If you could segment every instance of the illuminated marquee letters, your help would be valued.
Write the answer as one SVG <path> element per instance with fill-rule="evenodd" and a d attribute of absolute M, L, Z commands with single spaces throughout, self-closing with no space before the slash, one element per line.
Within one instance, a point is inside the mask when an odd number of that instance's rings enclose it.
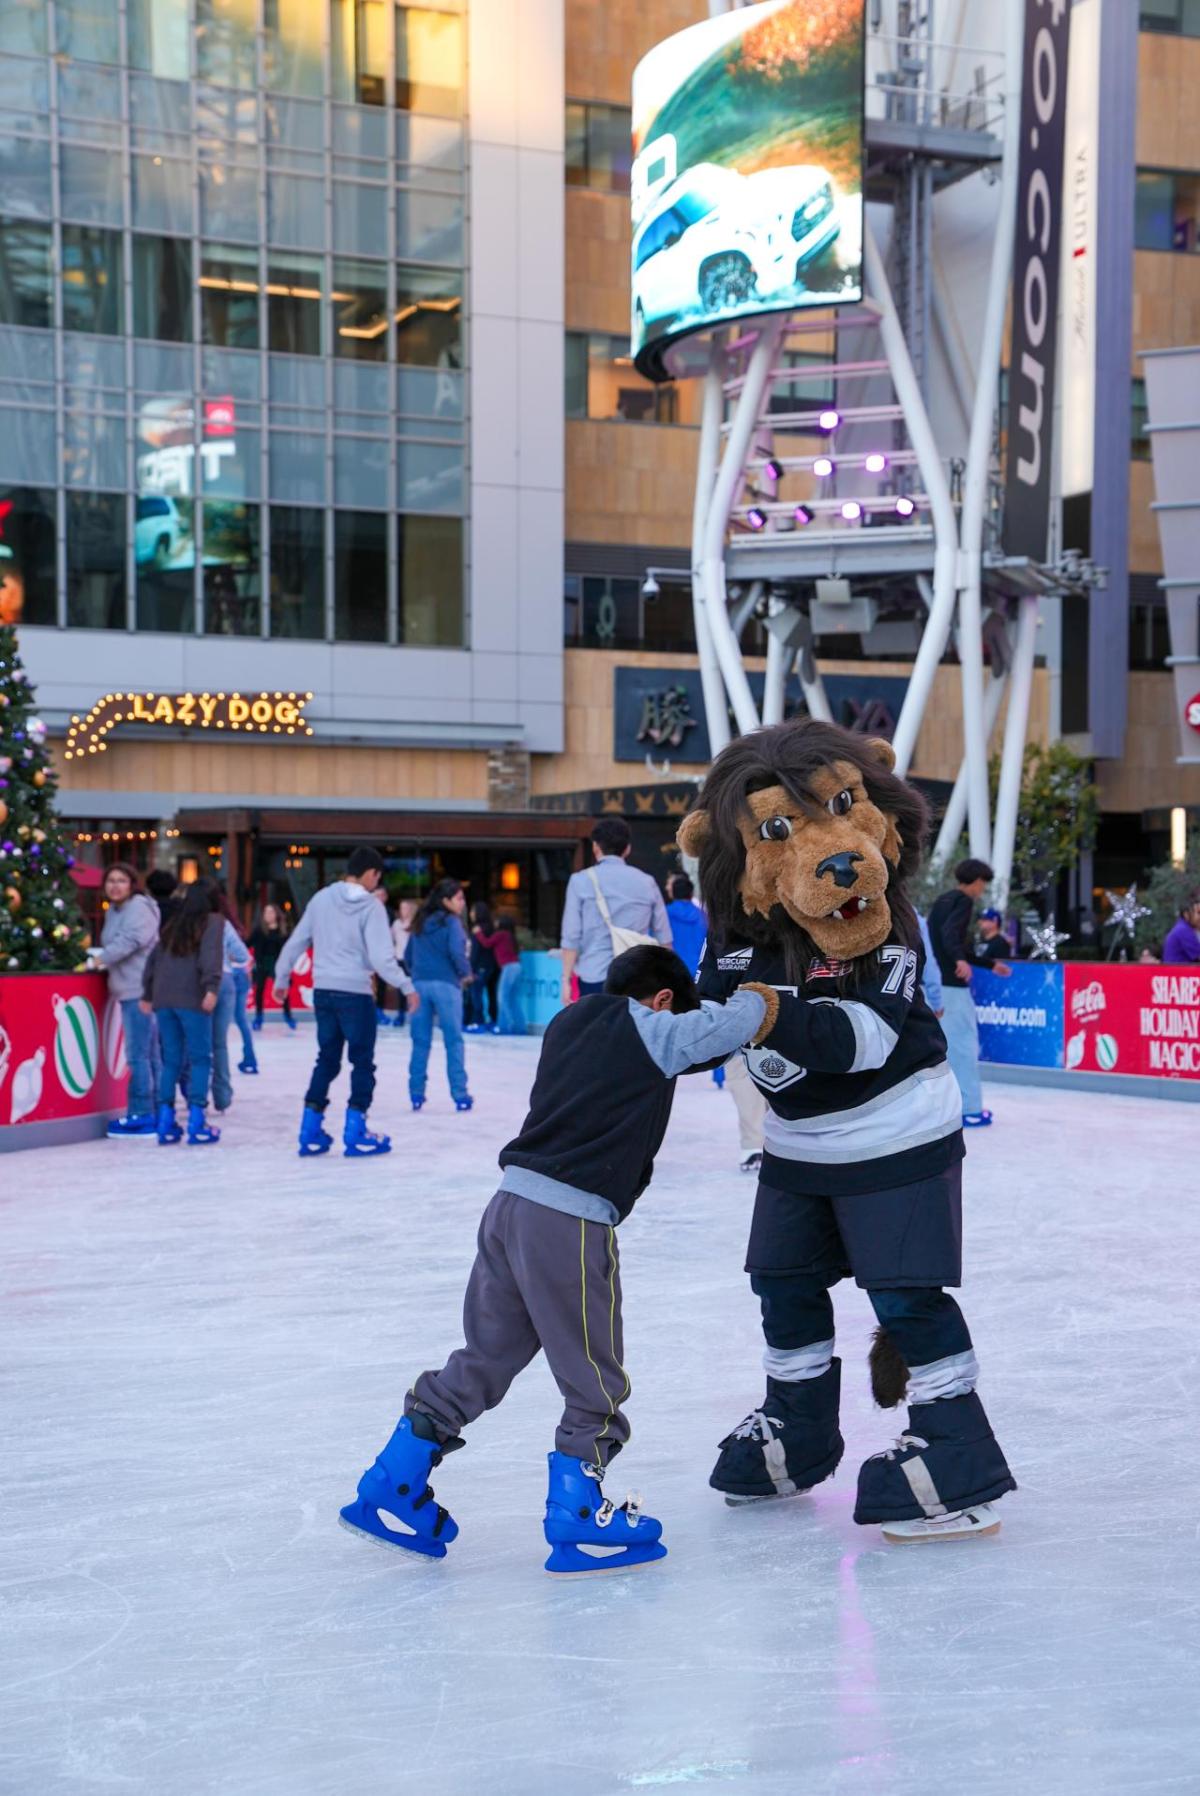
<path fill-rule="evenodd" d="M 223 730 L 260 735 L 312 737 L 313 731 L 303 716 L 304 707 L 313 697 L 312 692 L 201 693 L 189 692 L 170 694 L 147 692 L 111 693 L 96 702 L 85 716 L 72 716 L 63 757 L 68 761 L 107 750 L 107 737 L 120 725 Z"/>

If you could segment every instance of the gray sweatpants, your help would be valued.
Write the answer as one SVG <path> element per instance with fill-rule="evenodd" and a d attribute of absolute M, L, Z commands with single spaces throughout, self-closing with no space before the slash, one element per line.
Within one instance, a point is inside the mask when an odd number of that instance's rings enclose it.
<path fill-rule="evenodd" d="M 554 1444 L 562 1453 L 603 1466 L 629 1437 L 630 1429 L 620 1407 L 631 1391 L 624 1367 L 619 1262 L 615 1228 L 557 1211 L 502 1189 L 493 1196 L 480 1222 L 476 1257 L 464 1300 L 464 1344 L 438 1372 L 423 1372 L 406 1398 L 406 1412 L 419 1408 L 441 1428 L 457 1432 L 502 1400 L 515 1378 L 542 1349 L 565 1401 Z"/>

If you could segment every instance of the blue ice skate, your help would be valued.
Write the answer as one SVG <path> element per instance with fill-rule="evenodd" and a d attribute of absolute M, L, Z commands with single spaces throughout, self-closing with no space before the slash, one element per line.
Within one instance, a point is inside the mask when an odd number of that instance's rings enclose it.
<path fill-rule="evenodd" d="M 455 1100 L 455 1108 L 457 1112 L 467 1112 L 473 1109 L 473 1099 L 469 1094 Z"/>
<path fill-rule="evenodd" d="M 110 1120 L 106 1132 L 108 1138 L 119 1139 L 154 1139 L 157 1134 L 157 1123 L 154 1115 L 148 1113 L 139 1115 L 130 1115 Z"/>
<path fill-rule="evenodd" d="M 306 1105 L 303 1112 L 299 1136 L 299 1157 L 307 1157 L 324 1154 L 333 1147 L 333 1137 L 323 1128 L 323 1113 L 314 1107 Z"/>
<path fill-rule="evenodd" d="M 549 1454 L 549 1488 L 543 1532 L 552 1550 L 545 1564 L 546 1571 L 560 1576 L 601 1575 L 649 1563 L 665 1557 L 668 1549 L 661 1543 L 661 1522 L 640 1514 L 640 1498 L 631 1494 L 619 1508 L 601 1494 L 602 1469 L 557 1451 Z"/>
<path fill-rule="evenodd" d="M 202 1105 L 190 1103 L 188 1108 L 187 1139 L 189 1145 L 214 1144 L 220 1140 L 220 1131 L 212 1127 L 207 1123 L 205 1111 Z"/>
<path fill-rule="evenodd" d="M 157 1138 L 160 1145 L 166 1145 L 176 1143 L 182 1139 L 183 1131 L 176 1121 L 174 1106 L 167 1102 L 159 1105 L 157 1116 L 156 1127 Z"/>
<path fill-rule="evenodd" d="M 382 1155 L 391 1151 L 390 1136 L 373 1134 L 366 1128 L 366 1116 L 364 1112 L 353 1108 L 347 1108 L 343 1134 L 344 1153 L 346 1157 L 360 1157 Z"/>
<path fill-rule="evenodd" d="M 459 1436 L 440 1441 L 431 1421 L 418 1410 L 402 1418 L 372 1467 L 359 1479 L 357 1500 L 339 1511 L 342 1525 L 391 1546 L 439 1559 L 446 1557 L 447 1546 L 458 1536 L 458 1527 L 446 1509 L 437 1504 L 427 1479 L 430 1470 L 440 1464 L 444 1454 L 464 1445 Z"/>

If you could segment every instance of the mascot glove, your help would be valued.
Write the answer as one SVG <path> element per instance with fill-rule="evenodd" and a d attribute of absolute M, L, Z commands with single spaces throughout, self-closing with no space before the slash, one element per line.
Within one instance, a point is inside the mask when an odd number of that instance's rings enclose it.
<path fill-rule="evenodd" d="M 752 981 L 743 983 L 738 989 L 757 993 L 763 1000 L 765 1008 L 764 1019 L 758 1030 L 752 1038 L 750 1045 L 759 1046 L 770 1036 L 778 1020 L 780 1005 L 779 992 L 773 987 Z"/>

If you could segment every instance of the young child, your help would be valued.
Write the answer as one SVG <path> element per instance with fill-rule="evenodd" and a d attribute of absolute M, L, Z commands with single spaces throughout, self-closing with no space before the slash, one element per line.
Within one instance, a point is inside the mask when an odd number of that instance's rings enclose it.
<path fill-rule="evenodd" d="M 543 1350 L 566 1404 L 550 1460 L 545 1532 L 551 1551 L 545 1569 L 558 1574 L 611 1571 L 665 1557 L 659 1521 L 639 1514 L 635 1499 L 617 1508 L 600 1492 L 606 1464 L 630 1436 L 621 1407 L 631 1388 L 623 1366 L 619 1264 L 615 1232 L 647 1185 L 669 1120 L 676 1075 L 754 1042 L 765 1023 L 768 999 L 745 985 L 724 1004 L 701 1003 L 687 968 L 669 948 L 641 944 L 613 960 L 603 991 L 559 1012 L 546 1031 L 526 1122 L 498 1157 L 504 1178 L 484 1214 L 464 1305 L 464 1342 L 440 1371 L 422 1373 L 407 1396 L 404 1415 L 373 1466 L 359 1480 L 357 1500 L 340 1511 L 343 1523 L 388 1544 L 442 1559 L 459 1530 L 445 1509 L 434 1503 L 427 1476 L 445 1454 L 464 1445 L 459 1430 L 499 1403 L 518 1374 Z"/>
<path fill-rule="evenodd" d="M 176 1144 L 184 1134 L 175 1118 L 174 1097 L 185 1063 L 188 1101 L 187 1140 L 192 1145 L 217 1143 L 221 1133 L 206 1122 L 206 1111 L 213 1060 L 213 1018 L 222 978 L 224 919 L 217 910 L 218 893 L 214 882 L 201 878 L 185 888 L 144 967 L 141 1012 L 157 1017 L 162 1059 L 156 1130 L 159 1145 Z"/>

